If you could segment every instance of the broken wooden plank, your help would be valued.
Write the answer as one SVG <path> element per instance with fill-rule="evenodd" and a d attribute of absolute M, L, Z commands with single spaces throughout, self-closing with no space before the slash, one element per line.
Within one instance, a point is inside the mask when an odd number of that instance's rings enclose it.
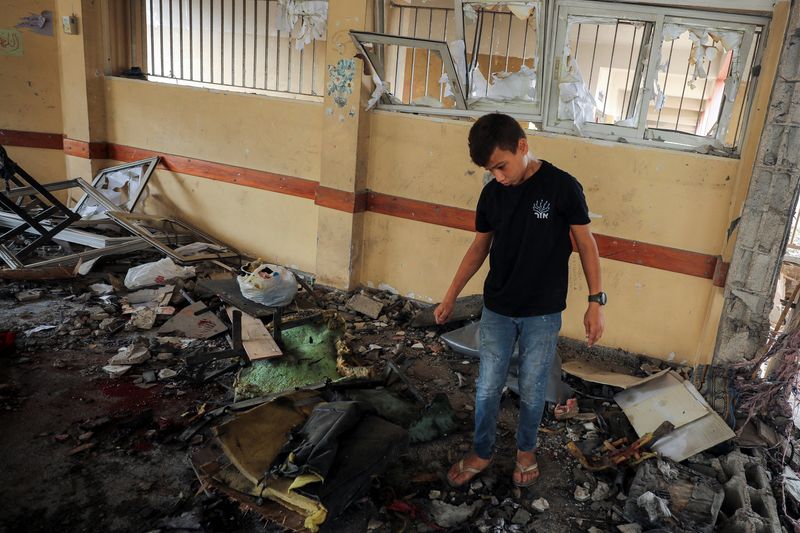
<path fill-rule="evenodd" d="M 273 338 L 261 320 L 242 312 L 241 334 L 243 347 L 251 361 L 272 358 L 283 355 L 282 351 Z M 233 312 L 238 309 L 229 305 L 226 309 L 228 316 L 232 320 Z"/>
<path fill-rule="evenodd" d="M 457 299 L 448 322 L 470 320 L 479 317 L 482 311 L 483 305 L 483 299 L 482 295 L 472 295 Z M 414 317 L 410 325 L 412 327 L 425 327 L 437 325 L 433 313 L 437 306 L 433 305 L 419 311 Z"/>
<path fill-rule="evenodd" d="M 0 269 L 0 279 L 17 280 L 50 280 L 71 279 L 76 277 L 75 267 L 52 266 L 54 267 L 25 268 L 15 269 Z"/>

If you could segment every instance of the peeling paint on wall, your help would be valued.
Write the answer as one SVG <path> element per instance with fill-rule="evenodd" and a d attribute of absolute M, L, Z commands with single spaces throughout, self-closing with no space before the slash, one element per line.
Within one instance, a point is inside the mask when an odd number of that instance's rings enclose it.
<path fill-rule="evenodd" d="M 352 84 L 355 72 L 355 59 L 340 59 L 336 65 L 328 65 L 329 78 L 327 94 L 333 98 L 338 107 L 343 108 L 347 103 L 349 97 L 352 92 Z"/>

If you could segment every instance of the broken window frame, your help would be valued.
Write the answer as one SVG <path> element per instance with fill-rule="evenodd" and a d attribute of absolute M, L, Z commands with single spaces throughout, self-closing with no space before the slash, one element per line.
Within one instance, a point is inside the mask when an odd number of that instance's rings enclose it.
<path fill-rule="evenodd" d="M 147 187 L 149 180 L 159 161 L 159 156 L 149 158 L 102 169 L 97 174 L 91 183 L 93 187 L 102 194 L 102 190 L 99 187 L 101 180 L 108 174 L 119 171 L 139 167 L 145 165 L 139 180 L 139 186 L 134 195 L 126 203 L 127 205 L 119 205 L 113 210 L 124 210 L 128 212 L 133 212 Z M 78 201 L 72 210 L 79 215 L 81 210 L 90 198 L 90 194 L 84 194 Z M 90 220 L 102 220 L 104 217 L 100 214 L 95 218 L 90 218 Z"/>
<path fill-rule="evenodd" d="M 165 255 L 180 264 L 188 264 L 203 261 L 230 258 L 241 258 L 243 254 L 238 251 L 183 221 L 161 216 L 129 213 L 119 211 L 109 210 L 108 214 L 111 219 L 135 235 L 139 236 Z M 189 255 L 184 255 L 169 247 L 166 243 L 180 244 L 182 236 L 191 235 L 195 242 L 201 242 L 213 245 L 222 250 L 215 252 L 202 252 Z M 153 228 L 152 224 L 163 224 L 184 230 L 180 232 L 170 232 L 165 229 L 161 230 L 171 238 L 160 239 L 147 228 Z"/>
<path fill-rule="evenodd" d="M 460 40 L 465 42 L 463 62 L 467 69 L 465 80 L 461 76 L 453 77 L 457 70 L 447 42 L 395 35 L 384 33 L 385 25 L 385 17 L 378 15 L 385 12 L 384 7 L 385 0 L 376 0 L 375 7 L 376 34 L 386 38 L 382 44 L 407 46 L 394 39 L 435 42 L 447 49 L 453 68 L 453 73 L 445 69 L 449 80 L 457 79 L 460 92 L 464 100 L 463 108 L 458 101 L 455 109 L 406 104 L 393 104 L 388 96 L 382 95 L 376 107 L 384 110 L 467 117 L 477 117 L 490 112 L 503 112 L 512 114 L 519 119 L 540 123 L 543 119 L 544 97 L 546 92 L 543 88 L 542 77 L 545 53 L 546 33 L 546 0 L 513 0 L 493 2 L 474 0 L 453 0 L 455 14 L 454 41 Z M 467 62 L 465 33 L 464 4 L 536 4 L 535 11 L 537 30 L 537 53 L 538 60 L 534 66 L 537 75 L 536 94 L 536 101 L 529 103 L 509 103 L 482 98 L 473 100 L 469 100 L 469 90 L 471 77 L 470 66 Z M 376 70 L 373 58 L 369 58 L 373 71 L 373 77 L 376 85 L 385 83 L 385 72 L 382 61 L 384 56 L 383 46 L 376 46 L 372 54 L 381 68 Z M 366 58 L 370 57 L 353 35 L 357 48 Z M 454 94 L 457 87 L 451 82 Z M 368 33 L 351 31 L 351 36 L 355 33 Z M 412 1 L 408 7 L 415 7 Z M 427 7 L 421 4 L 420 8 Z"/>
<path fill-rule="evenodd" d="M 445 72 L 450 80 L 458 80 L 458 83 L 450 83 L 457 108 L 462 111 L 467 109 L 465 86 L 457 72 L 450 50 L 446 42 L 419 38 L 397 36 L 381 33 L 350 31 L 351 36 L 357 48 L 369 64 L 376 79 L 376 83 L 384 83 L 385 77 L 385 71 L 382 59 L 381 45 L 391 45 L 402 46 L 414 49 L 420 48 L 438 53 L 443 63 Z M 388 95 L 384 93 L 380 96 L 379 107 L 386 109 L 406 111 L 444 111 L 439 108 L 410 104 L 402 104 L 392 103 Z"/>
<path fill-rule="evenodd" d="M 647 127 L 647 114 L 650 103 L 655 97 L 653 87 L 658 75 L 664 23 L 673 23 L 745 32 L 738 50 L 740 58 L 738 68 L 739 84 L 743 76 L 747 57 L 753 44 L 756 27 L 762 26 L 761 49 L 765 44 L 770 19 L 760 16 L 710 12 L 652 6 L 631 6 L 627 8 L 618 4 L 611 8 L 608 3 L 589 0 L 556 0 L 549 6 L 548 19 L 556 22 L 551 39 L 548 34 L 548 41 L 553 43 L 547 55 L 546 78 L 550 80 L 546 96 L 545 131 L 575 134 L 576 126 L 570 121 L 558 120 L 558 108 L 559 96 L 557 70 L 560 66 L 568 32 L 568 15 L 595 17 L 597 12 L 603 13 L 597 18 L 623 18 L 627 20 L 650 21 L 654 23 L 642 93 L 636 129 L 610 124 L 584 123 L 579 133 L 586 137 L 648 145 L 671 145 L 676 148 L 693 149 L 713 144 L 723 148 L 728 127 L 717 127 L 714 137 L 705 137 L 677 131 L 651 128 Z M 751 101 L 754 90 L 749 90 L 747 101 L 743 102 L 741 132 L 745 131 Z M 720 125 L 724 126 L 730 119 L 734 103 L 726 100 L 720 117 Z M 734 144 L 729 150 L 737 154 L 741 147 L 741 139 L 734 139 Z M 761 56 L 761 50 L 756 50 L 754 56 L 753 67 L 757 64 Z M 757 82 L 757 76 L 750 74 L 750 83 Z"/>

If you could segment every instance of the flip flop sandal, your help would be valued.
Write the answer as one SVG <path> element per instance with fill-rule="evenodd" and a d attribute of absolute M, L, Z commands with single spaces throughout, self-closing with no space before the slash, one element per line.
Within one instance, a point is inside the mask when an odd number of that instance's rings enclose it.
<path fill-rule="evenodd" d="M 456 463 L 457 469 L 456 478 L 460 476 L 464 473 L 468 473 L 473 474 L 461 483 L 454 483 L 451 478 L 448 471 L 447 477 L 446 475 L 448 485 L 453 488 L 459 488 L 464 486 L 492 465 L 493 459 L 490 459 L 486 466 L 480 469 L 464 465 L 464 459 L 462 458 Z"/>
<path fill-rule="evenodd" d="M 521 488 L 529 487 L 535 483 L 538 479 L 539 476 L 538 469 L 539 471 L 538 462 L 528 466 L 523 465 L 517 461 L 515 461 L 516 465 L 513 473 L 520 472 L 521 474 L 525 474 L 531 472 L 536 472 L 536 474 L 529 482 L 525 483 L 519 483 L 513 480 L 514 486 Z"/>
<path fill-rule="evenodd" d="M 579 407 L 576 398 L 569 398 L 564 406 L 559 404 L 555 407 L 554 414 L 556 420 L 564 420 L 574 418 L 579 415 Z"/>

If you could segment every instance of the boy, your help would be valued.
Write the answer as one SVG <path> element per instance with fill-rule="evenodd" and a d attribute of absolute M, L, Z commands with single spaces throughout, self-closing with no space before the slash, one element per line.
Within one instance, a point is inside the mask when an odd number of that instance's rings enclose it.
<path fill-rule="evenodd" d="M 451 486 L 460 487 L 491 465 L 496 433 L 497 415 L 514 345 L 519 341 L 519 372 L 520 410 L 518 427 L 516 464 L 512 477 L 514 484 L 522 488 L 532 485 L 539 475 L 535 452 L 538 429 L 543 412 L 549 371 L 554 357 L 562 313 L 566 306 L 568 260 L 572 250 L 570 233 L 575 241 L 589 289 L 589 302 L 584 321 L 588 345 L 592 346 L 603 334 L 604 322 L 601 306 L 607 302 L 602 287 L 597 246 L 589 228 L 590 219 L 582 188 L 575 178 L 546 161 L 538 160 L 530 154 L 525 132 L 513 118 L 502 114 L 489 114 L 480 118 L 469 131 L 469 148 L 472 161 L 492 173 L 495 178 L 484 186 L 476 210 L 476 236 L 465 255 L 444 298 L 434 312 L 438 324 L 448 321 L 457 296 L 489 255 L 491 268 L 484 284 L 484 306 L 480 327 L 480 370 L 476 389 L 474 451 L 451 467 L 447 477 Z"/>

